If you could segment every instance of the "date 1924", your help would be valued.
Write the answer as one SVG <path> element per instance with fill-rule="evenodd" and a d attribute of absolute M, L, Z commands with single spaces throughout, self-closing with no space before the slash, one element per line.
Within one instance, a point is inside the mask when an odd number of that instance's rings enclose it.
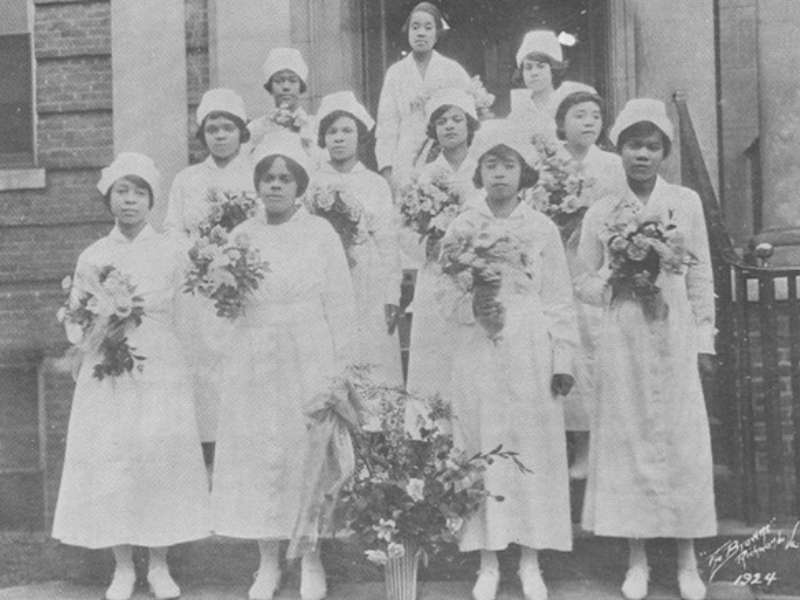
<path fill-rule="evenodd" d="M 769 586 L 777 581 L 777 576 L 775 571 L 774 571 L 764 573 L 758 572 L 745 572 L 741 574 L 735 579 L 734 584 L 744 586 L 752 585 L 757 586 Z"/>

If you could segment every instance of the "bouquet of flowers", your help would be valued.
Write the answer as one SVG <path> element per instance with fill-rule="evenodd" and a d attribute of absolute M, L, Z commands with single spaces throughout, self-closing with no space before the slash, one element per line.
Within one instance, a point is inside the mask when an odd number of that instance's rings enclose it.
<path fill-rule="evenodd" d="M 100 380 L 107 376 L 115 377 L 135 369 L 142 371 L 145 357 L 135 353 L 135 349 L 128 344 L 127 334 L 141 324 L 144 313 L 144 303 L 141 296 L 136 295 L 136 290 L 129 278 L 110 264 L 89 272 L 77 272 L 75 282 L 68 276 L 62 282 L 62 287 L 69 297 L 57 314 L 58 321 L 66 326 L 68 339 L 76 346 L 78 356 L 98 352 L 103 358 L 93 369 L 93 376 Z"/>
<path fill-rule="evenodd" d="M 576 232 L 588 207 L 582 196 L 582 191 L 590 184 L 580 173 L 576 163 L 565 149 L 556 141 L 546 139 L 540 136 L 534 136 L 533 142 L 539 156 L 539 162 L 537 166 L 539 178 L 537 183 L 525 198 L 533 208 L 549 216 L 559 228 L 563 242 L 566 244 Z"/>
<path fill-rule="evenodd" d="M 443 168 L 432 173 L 418 172 L 407 182 L 401 186 L 399 191 L 400 209 L 404 226 L 409 227 L 420 235 L 420 242 L 427 239 L 426 255 L 429 261 L 435 259 L 436 247 L 450 224 L 461 211 L 464 201 L 460 192 L 452 185 L 450 176 Z"/>
<path fill-rule="evenodd" d="M 246 192 L 237 193 L 225 192 L 215 189 L 210 189 L 207 194 L 208 212 L 204 220 L 200 223 L 198 228 L 201 236 L 209 238 L 212 231 L 218 227 L 229 233 L 238 225 L 248 219 L 257 215 L 259 209 L 260 201 L 255 194 Z"/>
<path fill-rule="evenodd" d="M 268 262 L 262 261 L 259 250 L 251 246 L 249 238 L 245 233 L 240 233 L 235 236 L 232 244 L 228 242 L 228 236 L 220 225 L 210 231 L 209 238 L 200 237 L 189 251 L 189 255 L 192 265 L 187 274 L 183 292 L 201 295 L 213 300 L 217 316 L 234 320 L 244 313 L 247 297 L 258 288 L 260 281 L 269 270 Z"/>
<path fill-rule="evenodd" d="M 289 109 L 288 105 L 282 103 L 269 114 L 269 119 L 276 124 L 296 133 L 300 132 L 304 128 L 308 125 L 309 119 L 308 115 L 302 107 L 298 107 L 293 111 Z"/>
<path fill-rule="evenodd" d="M 313 183 L 306 196 L 309 211 L 324 218 L 329 221 L 341 239 L 351 268 L 356 264 L 353 248 L 357 245 L 366 242 L 367 235 L 363 222 L 364 218 L 364 212 L 361 202 L 344 186 L 335 184 L 323 185 Z"/>
<path fill-rule="evenodd" d="M 479 119 L 482 120 L 494 118 L 495 116 L 491 108 L 495 101 L 495 96 L 487 91 L 479 75 L 476 75 L 471 78 L 467 92 L 474 98 L 477 112 Z"/>
<path fill-rule="evenodd" d="M 501 332 L 505 324 L 505 310 L 498 298 L 505 274 L 512 268 L 528 276 L 529 260 L 518 239 L 509 234 L 507 230 L 498 227 L 490 222 L 484 222 L 480 226 L 461 232 L 457 232 L 449 239 L 445 241 L 440 258 L 443 273 L 451 277 L 461 292 L 472 294 L 473 311 L 478 321 L 486 331 L 490 339 L 496 343 L 501 339 Z"/>
<path fill-rule="evenodd" d="M 495 460 L 512 460 L 523 473 L 528 471 L 515 452 L 504 450 L 501 445 L 491 451 L 468 455 L 454 446 L 452 435 L 434 424 L 451 418 L 449 408 L 437 398 L 428 402 L 429 411 L 425 422 L 432 426 L 419 428 L 419 437 L 413 437 L 407 432 L 404 421 L 405 405 L 401 392 L 392 388 L 379 386 L 364 378 L 354 377 L 353 384 L 363 397 L 377 399 L 378 405 L 373 411 L 377 416 L 377 425 L 354 433 L 353 439 L 356 461 L 354 478 L 342 493 L 337 513 L 339 521 L 366 546 L 365 554 L 368 560 L 381 565 L 412 552 L 437 551 L 458 540 L 465 522 L 486 500 L 503 501 L 484 488 L 483 473 Z"/>
<path fill-rule="evenodd" d="M 612 301 L 619 299 L 634 299 L 640 303 L 645 317 L 650 321 L 666 319 L 668 312 L 668 306 L 664 300 L 660 289 L 655 282 L 661 270 L 681 274 L 686 267 L 696 263 L 697 259 L 685 246 L 684 236 L 677 230 L 670 213 L 669 222 L 665 225 L 659 220 L 638 221 L 635 217 L 627 221 L 608 226 L 609 265 L 611 272 L 609 280 L 612 287 Z"/>

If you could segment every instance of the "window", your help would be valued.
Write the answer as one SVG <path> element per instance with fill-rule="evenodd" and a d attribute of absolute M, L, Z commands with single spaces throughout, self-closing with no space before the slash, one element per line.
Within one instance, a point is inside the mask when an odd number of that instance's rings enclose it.
<path fill-rule="evenodd" d="M 3 9 L 3 18 L 0 22 L 0 105 L 0 167 L 19 167 L 32 166 L 34 162 L 34 97 L 32 68 L 33 62 L 31 27 L 29 16 L 29 0 L 6 0 Z"/>

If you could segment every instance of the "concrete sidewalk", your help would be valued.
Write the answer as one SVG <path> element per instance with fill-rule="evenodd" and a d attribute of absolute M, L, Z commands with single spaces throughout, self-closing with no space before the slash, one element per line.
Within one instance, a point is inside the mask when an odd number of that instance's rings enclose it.
<path fill-rule="evenodd" d="M 88 587 L 62 582 L 47 583 L 0 590 L 0 600 L 101 600 L 104 590 L 99 587 Z M 576 582 L 557 581 L 550 585 L 549 600 L 620 600 L 621 596 L 617 587 L 601 582 L 590 581 Z M 466 582 L 422 582 L 419 600 L 470 600 L 470 584 Z M 181 600 L 244 600 L 247 596 L 247 590 L 245 586 L 238 587 L 205 585 L 198 587 L 186 587 Z M 380 600 L 386 597 L 381 583 L 341 584 L 331 589 L 327 600 Z M 752 595 L 747 588 L 715 585 L 709 592 L 708 600 L 752 600 L 757 597 Z M 656 586 L 651 591 L 648 600 L 678 600 L 677 590 L 667 590 Z M 496 600 L 523 600 L 520 590 L 513 586 L 505 586 Z M 296 589 L 283 589 L 275 600 L 300 600 Z M 151 600 L 152 596 L 141 588 L 134 596 L 134 600 Z M 798 597 L 758 596 L 770 600 L 798 600 Z"/>

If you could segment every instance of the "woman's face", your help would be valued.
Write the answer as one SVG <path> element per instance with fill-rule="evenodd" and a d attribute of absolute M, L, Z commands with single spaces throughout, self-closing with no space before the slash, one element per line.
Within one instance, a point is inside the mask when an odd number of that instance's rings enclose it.
<path fill-rule="evenodd" d="M 522 172 L 522 166 L 518 157 L 511 155 L 502 156 L 489 152 L 482 157 L 480 161 L 481 177 L 488 199 L 499 201 L 507 200 L 515 196 L 519 190 Z"/>
<path fill-rule="evenodd" d="M 553 89 L 552 71 L 550 63 L 546 60 L 539 58 L 525 57 L 522 63 L 522 73 L 525 86 L 534 93 L 539 93 Z"/>
<path fill-rule="evenodd" d="M 119 224 L 131 227 L 142 225 L 146 220 L 150 210 L 150 193 L 147 187 L 141 186 L 123 176 L 112 184 L 109 194 L 109 209 Z"/>
<path fill-rule="evenodd" d="M 328 128 L 325 133 L 325 146 L 329 153 L 331 160 L 341 162 L 349 160 L 355 157 L 358 149 L 358 128 L 355 119 L 347 116 L 339 116 Z"/>
<path fill-rule="evenodd" d="M 411 14 L 409 21 L 408 34 L 408 40 L 412 51 L 419 53 L 423 53 L 432 51 L 437 41 L 437 34 L 436 21 L 433 15 L 427 12 L 418 11 Z"/>
<path fill-rule="evenodd" d="M 284 106 L 294 111 L 298 104 L 302 85 L 300 77 L 293 71 L 288 69 L 284 69 L 273 75 L 271 79 L 270 92 L 273 96 L 275 105 L 278 107 Z"/>
<path fill-rule="evenodd" d="M 273 161 L 271 166 L 258 183 L 257 192 L 264 203 L 267 214 L 274 216 L 282 216 L 292 209 L 296 203 L 298 188 L 297 182 L 283 158 L 279 157 Z"/>
<path fill-rule="evenodd" d="M 211 154 L 216 158 L 222 160 L 228 159 L 237 154 L 240 148 L 241 133 L 236 123 L 232 120 L 222 115 L 206 118 L 203 125 L 203 133 L 206 144 Z"/>
<path fill-rule="evenodd" d="M 623 166 L 628 178 L 635 181 L 649 181 L 657 176 L 660 166 L 664 159 L 664 145 L 662 135 L 658 130 L 649 135 L 633 137 L 627 139 L 620 150 Z"/>
<path fill-rule="evenodd" d="M 577 147 L 587 148 L 594 144 L 597 140 L 600 134 L 602 127 L 602 114 L 600 108 L 595 102 L 588 101 L 574 105 L 568 109 L 565 115 L 564 122 L 564 132 L 567 143 Z"/>
<path fill-rule="evenodd" d="M 437 118 L 434 124 L 438 143 L 445 149 L 450 149 L 458 147 L 462 145 L 466 145 L 468 136 L 468 122 L 466 113 L 460 108 L 455 106 L 450 106 L 444 113 Z"/>

